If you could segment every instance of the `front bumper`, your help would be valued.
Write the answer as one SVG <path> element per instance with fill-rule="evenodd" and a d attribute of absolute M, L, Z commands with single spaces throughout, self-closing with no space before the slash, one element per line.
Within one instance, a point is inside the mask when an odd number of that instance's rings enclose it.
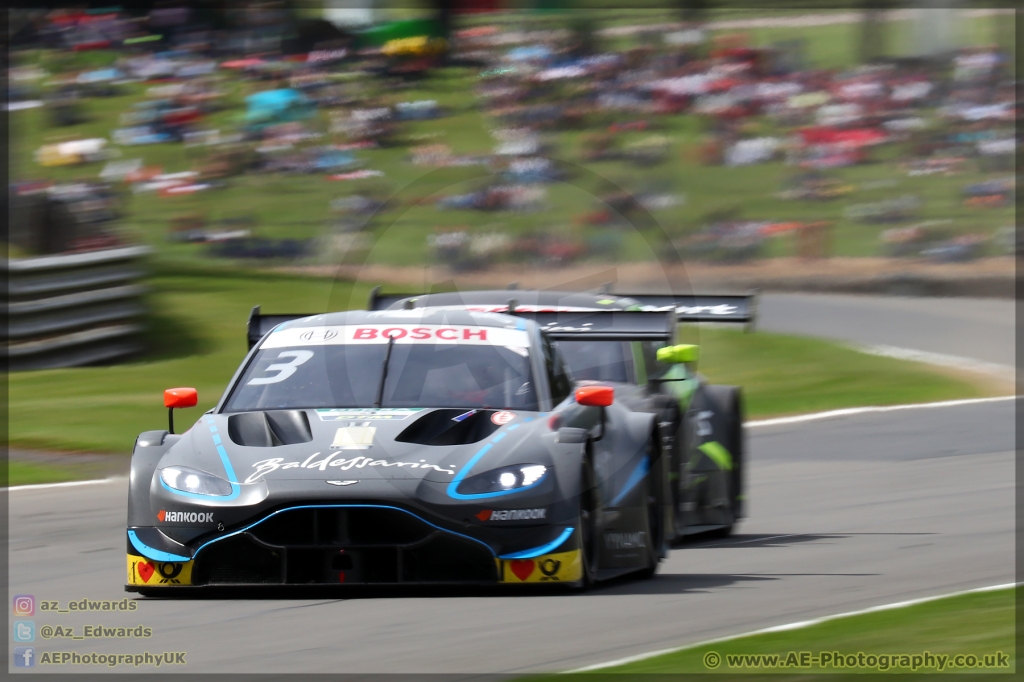
<path fill-rule="evenodd" d="M 393 506 L 376 504 L 307 504 L 280 509 L 235 530 L 209 538 L 174 554 L 145 543 L 147 539 L 162 537 L 155 528 L 129 530 L 126 589 L 172 588 L 180 586 L 257 586 L 308 585 L 467 584 L 577 582 L 583 577 L 574 528 L 557 526 L 506 527 L 497 532 L 519 547 L 530 544 L 528 548 L 500 555 L 489 541 L 436 524 L 409 510 Z"/>

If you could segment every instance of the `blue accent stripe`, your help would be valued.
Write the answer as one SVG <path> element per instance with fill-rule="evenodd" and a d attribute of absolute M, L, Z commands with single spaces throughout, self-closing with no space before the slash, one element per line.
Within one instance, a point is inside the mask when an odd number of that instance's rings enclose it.
<path fill-rule="evenodd" d="M 464 480 L 472 468 L 492 447 L 496 443 L 500 441 L 511 431 L 523 424 L 532 421 L 532 417 L 523 419 L 523 421 L 509 426 L 500 431 L 472 457 L 449 484 L 446 491 L 449 497 L 460 500 L 475 500 L 493 498 L 523 492 L 539 485 L 547 478 L 547 472 L 535 482 L 527 486 L 511 489 L 484 493 L 466 494 L 459 493 L 457 489 L 459 484 Z"/>
<path fill-rule="evenodd" d="M 610 503 L 612 507 L 617 506 L 625 497 L 646 475 L 649 469 L 649 461 L 646 455 L 638 464 L 627 480 L 624 486 Z"/>
<path fill-rule="evenodd" d="M 128 530 L 128 536 L 133 546 L 142 556 L 156 561 L 165 562 L 187 562 L 191 560 L 189 557 L 172 554 L 152 548 L 141 542 L 134 531 Z"/>
<path fill-rule="evenodd" d="M 401 508 L 388 505 L 358 504 L 330 504 L 326 505 L 305 505 L 289 507 L 278 510 L 243 528 L 210 540 L 197 548 L 194 554 L 193 559 L 204 547 L 242 533 L 281 513 L 297 509 L 342 508 L 368 508 L 396 510 L 407 514 L 440 531 L 472 541 L 483 546 L 494 556 L 495 552 L 488 544 L 476 538 L 449 530 L 430 522 L 416 514 Z"/>
<path fill-rule="evenodd" d="M 552 552 L 563 544 L 572 534 L 575 528 L 571 527 L 567 527 L 562 532 L 554 541 L 538 547 L 531 549 L 499 556 L 500 559 L 523 559 L 534 558 Z"/>
<path fill-rule="evenodd" d="M 164 489 L 174 494 L 186 497 L 207 500 L 230 501 L 236 499 L 241 493 L 237 478 L 222 442 L 217 428 L 214 421 L 210 416 L 204 420 L 209 427 L 212 439 L 225 471 L 226 477 L 233 491 L 228 495 L 210 495 L 194 493 L 179 490 L 169 487 L 161 478 L 160 483 Z"/>

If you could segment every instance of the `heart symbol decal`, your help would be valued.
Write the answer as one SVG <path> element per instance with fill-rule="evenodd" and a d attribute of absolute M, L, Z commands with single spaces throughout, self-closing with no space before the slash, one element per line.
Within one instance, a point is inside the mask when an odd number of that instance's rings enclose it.
<path fill-rule="evenodd" d="M 524 581 L 531 575 L 534 570 L 535 564 L 533 560 L 528 559 L 526 560 L 512 560 L 510 563 L 510 568 L 513 574 L 522 581 Z"/>
<path fill-rule="evenodd" d="M 137 562 L 136 567 L 139 575 L 146 584 L 152 576 L 155 570 L 155 566 L 152 563 L 148 562 Z"/>

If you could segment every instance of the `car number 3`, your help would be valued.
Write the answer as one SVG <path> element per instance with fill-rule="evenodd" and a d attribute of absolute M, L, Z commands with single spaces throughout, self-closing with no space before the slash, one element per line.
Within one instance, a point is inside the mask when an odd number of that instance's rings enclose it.
<path fill-rule="evenodd" d="M 298 367 L 310 359 L 315 354 L 311 351 L 305 350 L 295 350 L 293 351 L 284 351 L 279 354 L 276 359 L 293 358 L 288 362 L 271 364 L 264 369 L 267 373 L 277 372 L 271 376 L 254 378 L 247 382 L 247 385 L 261 385 L 277 383 L 286 379 L 295 373 Z"/>

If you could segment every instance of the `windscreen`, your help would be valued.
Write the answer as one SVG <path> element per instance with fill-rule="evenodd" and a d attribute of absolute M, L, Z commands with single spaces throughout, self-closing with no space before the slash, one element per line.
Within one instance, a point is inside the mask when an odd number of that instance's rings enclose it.
<path fill-rule="evenodd" d="M 565 361 L 574 380 L 579 381 L 588 380 L 626 383 L 630 381 L 632 357 L 628 343 L 615 341 L 559 340 L 557 346 Z"/>
<path fill-rule="evenodd" d="M 356 325 L 343 327 L 298 328 L 275 333 L 268 337 L 232 391 L 224 409 L 228 412 L 259 410 L 347 407 L 374 407 L 387 359 L 387 370 L 380 407 L 452 407 L 536 410 L 538 406 L 530 365 L 527 333 L 497 328 L 432 325 Z"/>

